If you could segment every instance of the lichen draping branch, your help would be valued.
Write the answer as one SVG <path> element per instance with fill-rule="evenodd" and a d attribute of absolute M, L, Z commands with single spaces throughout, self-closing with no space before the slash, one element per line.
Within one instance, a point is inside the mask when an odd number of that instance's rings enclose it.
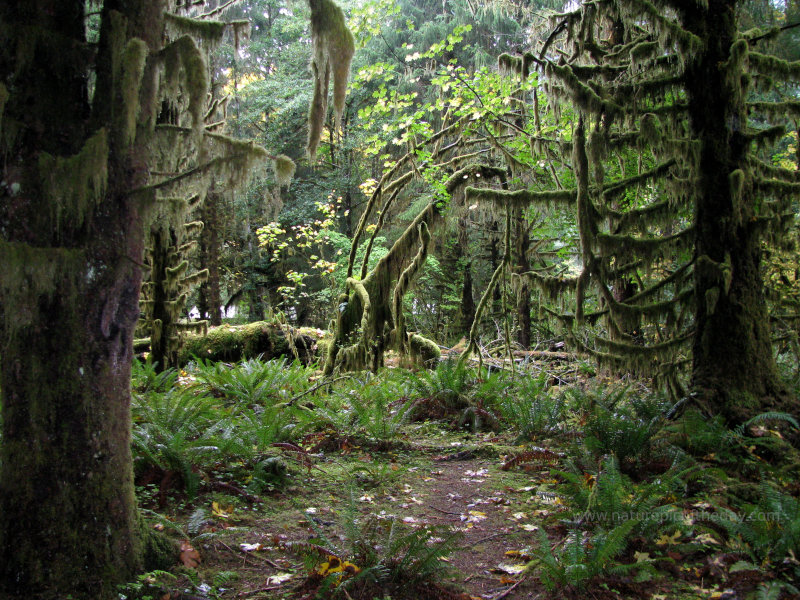
<path fill-rule="evenodd" d="M 333 103 L 335 119 L 335 128 L 339 128 L 343 113 L 350 66 L 355 50 L 354 38 L 346 25 L 343 12 L 333 0 L 308 0 L 311 11 L 311 28 L 313 44 L 313 54 L 311 66 L 315 81 L 314 93 L 309 114 L 309 131 L 307 150 L 312 163 L 315 159 L 321 137 L 323 124 L 326 117 L 328 102 L 329 80 L 333 76 Z"/>
<path fill-rule="evenodd" d="M 40 154 L 38 167 L 44 195 L 51 201 L 53 223 L 58 231 L 65 226 L 71 229 L 81 229 L 85 224 L 93 208 L 103 199 L 107 184 L 109 144 L 107 129 L 102 128 L 89 138 L 78 153 L 69 157 L 53 156 L 44 152 Z"/>

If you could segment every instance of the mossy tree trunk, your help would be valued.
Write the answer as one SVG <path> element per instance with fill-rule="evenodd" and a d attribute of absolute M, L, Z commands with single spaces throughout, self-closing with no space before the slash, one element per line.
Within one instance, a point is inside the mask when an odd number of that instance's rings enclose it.
<path fill-rule="evenodd" d="M 514 270 L 518 273 L 525 273 L 531 270 L 528 254 L 530 250 L 530 237 L 521 206 L 514 206 L 512 218 L 514 225 Z M 524 349 L 529 349 L 531 342 L 531 295 L 530 284 L 526 278 L 521 278 L 516 294 L 517 326 L 518 326 L 517 341 Z"/>
<path fill-rule="evenodd" d="M 14 0 L 0 4 L 0 86 L 9 92 L 0 123 L 4 185 L 0 186 L 0 324 L 0 388 L 2 392 L 2 443 L 0 447 L 0 598 L 73 598 L 106 599 L 114 597 L 115 584 L 130 578 L 145 566 L 146 540 L 136 509 L 130 448 L 130 375 L 133 331 L 138 314 L 143 236 L 142 200 L 128 193 L 145 182 L 146 135 L 137 135 L 133 143 L 118 112 L 123 93 L 112 71 L 112 54 L 134 36 L 155 51 L 161 43 L 163 3 L 141 0 L 104 2 L 100 43 L 95 56 L 85 40 L 84 2 Z M 97 72 L 93 107 L 88 103 L 88 72 Z M 59 167 L 56 172 L 39 167 L 49 161 Z M 48 177 L 63 177 L 49 187 Z"/>
<path fill-rule="evenodd" d="M 692 386 L 697 402 L 710 413 L 722 415 L 729 423 L 738 423 L 765 410 L 781 410 L 798 413 L 798 400 L 787 392 L 778 375 L 774 361 L 760 269 L 760 239 L 754 190 L 747 163 L 750 142 L 746 137 L 746 110 L 741 70 L 732 58 L 736 35 L 735 0 L 710 0 L 706 9 L 694 4 L 681 15 L 684 27 L 705 41 L 704 51 L 690 64 L 686 79 L 691 127 L 700 144 L 699 178 L 695 204 L 695 257 L 696 332 L 693 345 Z"/>
<path fill-rule="evenodd" d="M 458 249 L 463 261 L 463 274 L 460 305 L 458 319 L 458 334 L 464 336 L 468 335 L 475 316 L 475 312 L 476 306 L 474 298 L 474 289 L 472 271 L 472 261 L 469 252 L 469 238 L 468 221 L 466 217 L 459 219 L 458 230 Z"/>
<path fill-rule="evenodd" d="M 222 322 L 221 306 L 220 265 L 221 244 L 219 232 L 220 227 L 219 208 L 221 197 L 220 193 L 213 188 L 208 191 L 202 209 L 201 218 L 205 226 L 200 236 L 201 268 L 208 270 L 208 279 L 200 288 L 201 304 L 200 308 L 201 318 L 208 318 L 212 326 L 219 326 Z"/>

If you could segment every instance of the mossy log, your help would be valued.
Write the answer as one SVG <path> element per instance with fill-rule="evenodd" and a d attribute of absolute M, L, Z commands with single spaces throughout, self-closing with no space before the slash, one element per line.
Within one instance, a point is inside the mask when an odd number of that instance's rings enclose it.
<path fill-rule="evenodd" d="M 213 361 L 234 362 L 245 359 L 261 357 L 265 360 L 282 357 L 290 359 L 297 358 L 305 364 L 309 364 L 315 360 L 317 348 L 315 339 L 292 328 L 266 322 L 256 322 L 241 326 L 224 325 L 220 327 L 210 329 L 207 335 L 185 334 L 178 358 L 179 364 L 184 365 L 196 357 Z M 148 339 L 137 339 L 134 344 L 136 353 L 148 350 Z"/>

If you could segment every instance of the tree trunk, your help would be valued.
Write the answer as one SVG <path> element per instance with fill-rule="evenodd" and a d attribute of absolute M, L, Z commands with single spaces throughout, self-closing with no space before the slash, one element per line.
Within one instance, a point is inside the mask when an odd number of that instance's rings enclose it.
<path fill-rule="evenodd" d="M 467 219 L 462 217 L 459 221 L 458 247 L 461 255 L 464 259 L 463 268 L 463 279 L 458 324 L 458 334 L 466 336 L 469 332 L 475 317 L 476 306 L 474 298 L 472 270 L 472 262 L 469 258 L 469 239 Z"/>
<path fill-rule="evenodd" d="M 517 291 L 516 305 L 518 329 L 517 340 L 523 349 L 529 349 L 531 342 L 531 317 L 530 286 L 525 278 L 520 281 Z M 515 207 L 513 216 L 514 224 L 514 237 L 515 243 L 514 254 L 515 272 L 524 273 L 530 271 L 530 264 L 528 258 L 528 254 L 530 247 L 530 238 L 522 212 L 522 207 Z"/>
<path fill-rule="evenodd" d="M 690 64 L 686 76 L 691 126 L 695 137 L 700 141 L 699 183 L 695 197 L 695 239 L 696 331 L 693 347 L 692 390 L 699 405 L 710 413 L 721 415 L 733 425 L 766 410 L 798 411 L 798 400 L 788 393 L 780 379 L 774 362 L 760 267 L 760 239 L 754 212 L 755 200 L 751 175 L 747 164 L 746 115 L 741 69 L 728 63 L 736 36 L 735 0 L 710 0 L 707 10 L 696 5 L 682 15 L 684 26 L 705 41 L 705 47 Z"/>
<path fill-rule="evenodd" d="M 129 579 L 147 563 L 147 540 L 136 510 L 130 449 L 130 375 L 133 331 L 137 318 L 143 248 L 142 200 L 127 193 L 144 182 L 147 170 L 140 162 L 147 150 L 140 138 L 133 144 L 119 132 L 121 120 L 112 116 L 111 103 L 121 95 L 111 74 L 110 10 L 115 7 L 129 16 L 122 41 L 134 34 L 159 48 L 163 4 L 150 1 L 106 2 L 96 62 L 95 111 L 90 115 L 87 78 L 93 54 L 85 47 L 84 3 L 55 0 L 17 1 L 0 3 L 0 83 L 10 92 L 0 124 L 5 159 L 0 190 L 0 357 L 0 388 L 2 392 L 2 443 L 0 447 L 0 595 L 4 598 L 113 598 L 116 584 Z M 97 177 L 93 162 L 102 162 L 108 174 L 105 192 L 94 182 L 88 191 L 75 183 L 87 171 Z M 40 169 L 41 164 L 61 165 L 61 169 Z"/>
<path fill-rule="evenodd" d="M 208 269 L 208 279 L 202 284 L 200 291 L 205 304 L 200 308 L 201 316 L 207 316 L 212 326 L 218 326 L 222 324 L 220 276 L 220 260 L 221 246 L 219 232 L 219 207 L 220 195 L 213 188 L 208 191 L 203 205 L 201 219 L 205 224 L 200 238 L 201 256 L 201 268 Z"/>

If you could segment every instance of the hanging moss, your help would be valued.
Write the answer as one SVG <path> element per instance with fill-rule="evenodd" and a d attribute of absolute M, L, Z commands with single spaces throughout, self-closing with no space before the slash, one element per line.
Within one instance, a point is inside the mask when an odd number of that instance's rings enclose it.
<path fill-rule="evenodd" d="M 229 24 L 224 22 L 206 19 L 196 19 L 182 16 L 172 13 L 167 12 L 164 14 L 168 30 L 173 35 L 169 36 L 175 38 L 186 35 L 202 40 L 203 43 L 210 44 L 212 48 L 221 41 L 224 33 Z"/>
<path fill-rule="evenodd" d="M 612 101 L 604 99 L 590 86 L 580 80 L 573 71 L 570 65 L 557 65 L 549 61 L 546 66 L 546 76 L 563 85 L 569 93 L 563 93 L 562 95 L 574 101 L 580 109 L 589 112 L 599 113 L 604 112 L 610 115 L 622 112 L 622 107 Z"/>
<path fill-rule="evenodd" d="M 646 237 L 610 234 L 598 234 L 596 238 L 597 246 L 604 255 L 612 255 L 619 252 L 623 249 L 636 252 L 639 256 L 650 258 L 661 256 L 668 249 L 683 248 L 692 243 L 691 236 L 693 228 L 689 227 L 676 234 L 665 237 Z"/>
<path fill-rule="evenodd" d="M 311 11 L 311 28 L 314 47 L 312 62 L 312 71 L 316 82 L 309 117 L 309 136 L 307 148 L 312 163 L 321 137 L 322 127 L 326 115 L 329 80 L 333 76 L 333 102 L 336 129 L 339 128 L 343 112 L 350 66 L 355 50 L 354 38 L 346 25 L 343 12 L 333 0 L 308 0 Z"/>
<path fill-rule="evenodd" d="M 791 80 L 800 81 L 800 61 L 789 62 L 772 55 L 766 55 L 753 51 L 749 51 L 748 58 L 750 66 L 756 70 L 759 74 L 766 75 L 781 80 Z"/>
<path fill-rule="evenodd" d="M 616 197 L 628 191 L 631 187 L 636 186 L 649 181 L 659 179 L 665 177 L 669 174 L 671 168 L 676 165 L 676 160 L 673 158 L 645 172 L 615 182 L 604 187 L 602 193 L 605 199 L 609 200 Z"/>
<path fill-rule="evenodd" d="M 208 86 L 208 79 L 206 65 L 203 56 L 194 39 L 188 35 L 184 35 L 166 46 L 162 51 L 165 68 L 165 78 L 167 86 L 167 96 L 177 97 L 177 87 L 182 85 L 188 98 L 187 111 L 191 118 L 193 129 L 198 133 L 202 130 L 204 111 Z"/>
<path fill-rule="evenodd" d="M 759 112 L 771 117 L 784 116 L 788 116 L 796 118 L 800 117 L 800 101 L 794 100 L 787 100 L 779 102 L 760 101 L 748 102 L 747 105 L 748 109 Z"/>
<path fill-rule="evenodd" d="M 282 154 L 273 158 L 272 163 L 277 184 L 282 187 L 289 187 L 294 176 L 296 168 L 294 161 L 288 156 Z"/>
<path fill-rule="evenodd" d="M 528 78 L 530 74 L 532 66 L 536 60 L 532 53 L 528 52 L 520 56 L 516 56 L 506 53 L 502 53 L 498 58 L 498 67 L 501 72 L 507 74 L 514 74 L 520 76 L 523 80 Z"/>
<path fill-rule="evenodd" d="M 424 222 L 419 225 L 419 232 L 420 246 L 418 252 L 410 263 L 402 272 L 398 278 L 393 294 L 392 307 L 392 313 L 394 321 L 394 333 L 397 349 L 401 357 L 405 356 L 408 352 L 408 337 L 406 332 L 403 311 L 403 299 L 411 282 L 417 274 L 427 258 L 431 236 L 427 226 Z"/>
<path fill-rule="evenodd" d="M 758 193 L 771 196 L 777 198 L 790 198 L 800 193 L 800 182 L 790 182 L 776 179 L 756 178 L 754 181 L 754 190 Z"/>
<path fill-rule="evenodd" d="M 515 206 L 545 205 L 569 203 L 575 202 L 576 190 L 550 190 L 543 192 L 537 192 L 526 190 L 509 191 L 486 188 L 478 188 L 470 186 L 465 189 L 465 201 L 469 204 L 477 202 L 495 203 L 499 206 L 506 207 Z"/>
<path fill-rule="evenodd" d="M 108 136 L 106 128 L 102 128 L 86 141 L 80 152 L 73 156 L 65 158 L 53 156 L 47 153 L 41 153 L 39 159 L 39 173 L 43 186 L 44 193 L 50 201 L 53 212 L 53 221 L 59 229 L 63 226 L 79 229 L 83 226 L 91 210 L 103 199 L 107 183 L 108 171 Z"/>
<path fill-rule="evenodd" d="M 137 38 L 132 38 L 127 45 L 122 60 L 122 76 L 121 95 L 123 104 L 118 126 L 123 143 L 127 146 L 132 143 L 136 134 L 136 124 L 139 113 L 140 103 L 140 93 L 143 74 L 149 52 L 149 48 L 145 42 Z"/>

